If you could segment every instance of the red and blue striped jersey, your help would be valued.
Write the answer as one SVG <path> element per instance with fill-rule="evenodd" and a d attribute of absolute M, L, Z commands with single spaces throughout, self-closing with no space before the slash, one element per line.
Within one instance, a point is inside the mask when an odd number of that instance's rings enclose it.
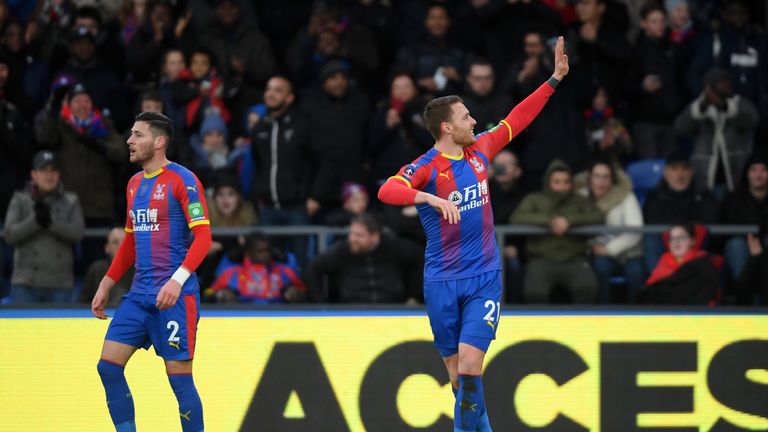
<path fill-rule="evenodd" d="M 252 263 L 246 258 L 242 265 L 237 265 L 226 270 L 218 277 L 211 287 L 214 292 L 230 288 L 237 291 L 240 302 L 261 303 L 284 303 L 283 290 L 291 285 L 305 292 L 306 287 L 293 270 L 285 264 L 275 263 L 268 265 L 257 263 Z"/>
<path fill-rule="evenodd" d="M 450 201 L 458 206 L 461 217 L 460 223 L 451 225 L 437 211 L 427 204 L 418 204 L 417 209 L 427 237 L 424 277 L 427 281 L 459 279 L 474 276 L 483 272 L 501 269 L 494 229 L 488 182 L 488 167 L 491 160 L 513 137 L 511 127 L 505 119 L 497 126 L 476 136 L 476 142 L 463 149 L 463 154 L 459 156 L 448 155 L 433 148 L 410 164 L 403 167 L 394 178 L 402 181 L 411 187 Z"/>
<path fill-rule="evenodd" d="M 191 241 L 190 236 L 191 228 L 198 225 L 210 224 L 203 186 L 192 172 L 178 164 L 173 162 L 148 175 L 143 170 L 133 176 L 127 184 L 127 213 L 125 231 L 135 235 L 135 273 L 131 291 L 144 294 L 156 294 L 181 265 L 187 254 Z M 193 294 L 200 289 L 194 272 L 183 285 L 181 295 Z"/>

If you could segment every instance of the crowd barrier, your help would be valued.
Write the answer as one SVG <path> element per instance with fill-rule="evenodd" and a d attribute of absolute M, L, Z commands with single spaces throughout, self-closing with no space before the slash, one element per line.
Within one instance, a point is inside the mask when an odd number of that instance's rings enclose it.
<path fill-rule="evenodd" d="M 625 432 L 629 431 L 722 432 L 768 430 L 768 309 L 588 309 L 512 307 L 502 313 L 497 338 L 487 354 L 484 383 L 490 417 L 495 431 L 586 431 Z M 202 310 L 195 356 L 195 379 L 204 404 L 207 431 L 302 431 L 325 432 L 366 431 L 452 431 L 453 397 L 441 358 L 433 347 L 427 318 L 422 308 L 280 308 L 223 310 L 209 307 Z M 108 322 L 95 319 L 84 309 L 0 309 L 0 431 L 112 431 L 96 364 Z M 178 410 L 162 364 L 151 350 L 137 353 L 125 371 L 135 403 L 139 431 L 180 431 Z"/>

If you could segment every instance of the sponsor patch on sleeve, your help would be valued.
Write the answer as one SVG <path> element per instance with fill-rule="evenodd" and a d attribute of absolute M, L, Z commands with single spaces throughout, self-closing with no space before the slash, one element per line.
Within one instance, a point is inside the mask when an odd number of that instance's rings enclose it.
<path fill-rule="evenodd" d="M 187 209 L 190 220 L 193 221 L 201 220 L 205 218 L 202 205 L 200 202 L 193 202 L 188 204 Z"/>

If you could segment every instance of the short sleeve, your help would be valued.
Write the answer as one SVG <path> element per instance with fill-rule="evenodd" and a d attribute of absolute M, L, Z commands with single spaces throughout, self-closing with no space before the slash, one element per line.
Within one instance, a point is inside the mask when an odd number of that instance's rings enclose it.
<path fill-rule="evenodd" d="M 127 205 L 126 210 L 126 220 L 124 229 L 126 233 L 134 233 L 134 228 L 133 220 L 131 217 L 131 210 L 133 206 L 133 202 L 135 194 L 138 188 L 138 182 L 135 176 L 129 180 L 126 190 L 126 201 Z"/>
<path fill-rule="evenodd" d="M 186 173 L 179 176 L 181 180 L 174 185 L 174 195 L 181 205 L 189 228 L 192 228 L 199 225 L 210 225 L 209 214 L 203 187 L 201 183 L 193 173 Z"/>

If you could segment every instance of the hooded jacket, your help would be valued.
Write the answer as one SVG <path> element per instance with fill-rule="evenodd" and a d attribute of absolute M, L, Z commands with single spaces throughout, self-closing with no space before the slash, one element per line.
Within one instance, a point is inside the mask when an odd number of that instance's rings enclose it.
<path fill-rule="evenodd" d="M 544 178 L 543 191 L 530 194 L 525 197 L 511 217 L 510 224 L 524 224 L 549 227 L 552 219 L 558 216 L 566 217 L 571 228 L 581 225 L 598 224 L 604 223 L 604 216 L 596 206 L 587 198 L 576 193 L 573 189 L 566 193 L 556 193 L 549 188 L 550 178 L 555 171 L 565 170 L 571 172 L 567 164 L 559 160 L 553 160 L 547 168 Z M 548 234 L 539 236 L 530 236 L 527 241 L 527 250 L 530 258 L 544 259 L 559 262 L 563 262 L 584 257 L 587 246 L 587 238 L 568 234 L 561 236 Z"/>

